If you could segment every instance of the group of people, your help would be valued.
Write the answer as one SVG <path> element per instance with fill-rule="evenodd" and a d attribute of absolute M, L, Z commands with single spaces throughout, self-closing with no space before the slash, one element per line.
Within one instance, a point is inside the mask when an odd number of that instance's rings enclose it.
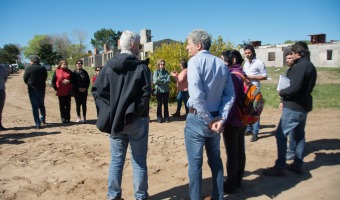
<path fill-rule="evenodd" d="M 236 74 L 244 74 L 260 89 L 260 80 L 267 79 L 267 72 L 263 63 L 257 59 L 254 48 L 250 45 L 244 48 L 246 60 L 242 67 L 244 61 L 239 51 L 235 50 L 230 50 L 223 52 L 220 58 L 213 55 L 208 51 L 211 45 L 211 35 L 203 30 L 194 30 L 188 35 L 186 48 L 190 57 L 190 61 L 182 60 L 180 63 L 182 71 L 169 73 L 165 68 L 165 61 L 162 59 L 157 62 L 158 69 L 152 75 L 148 66 L 148 60 L 142 60 L 138 59 L 140 48 L 140 34 L 127 30 L 122 33 L 120 39 L 121 52 L 109 60 L 103 68 L 96 68 L 97 77 L 93 81 L 92 94 L 96 103 L 98 118 L 96 125 L 101 131 L 109 133 L 111 156 L 108 177 L 108 191 L 107 195 L 110 200 L 122 200 L 122 176 L 127 149 L 130 144 L 133 173 L 134 196 L 138 200 L 144 200 L 149 198 L 147 160 L 149 125 L 149 105 L 153 83 L 157 88 L 157 122 L 169 122 L 169 115 L 168 104 L 170 75 L 176 79 L 178 92 L 177 99 L 179 103 L 185 102 L 186 120 L 184 131 L 188 165 L 189 189 L 190 199 L 197 200 L 202 199 L 202 179 L 203 149 L 205 149 L 212 175 L 212 194 L 207 199 L 222 200 L 224 193 L 234 193 L 241 187 L 246 161 L 244 133 L 249 132 L 253 133 L 252 141 L 256 141 L 260 123 L 246 126 L 241 122 L 236 102 L 242 100 L 243 90 L 243 79 Z M 307 115 L 312 109 L 312 91 L 315 85 L 317 74 L 314 65 L 310 62 L 308 46 L 305 42 L 296 42 L 286 56 L 287 63 L 290 67 L 287 72 L 287 76 L 290 80 L 290 86 L 277 92 L 281 98 L 282 115 L 275 134 L 277 145 L 278 157 L 274 166 L 263 170 L 264 176 L 285 176 L 286 169 L 302 175 L 305 143 L 305 128 Z M 63 123 L 68 123 L 70 119 L 70 107 L 71 95 L 75 97 L 78 122 L 86 122 L 86 101 L 90 80 L 87 72 L 82 67 L 83 62 L 79 59 L 76 63 L 77 68 L 73 72 L 68 69 L 68 63 L 64 59 L 59 64 L 51 80 L 59 100 L 61 119 Z M 46 113 L 44 101 L 47 74 L 46 69 L 39 64 L 40 58 L 34 55 L 31 59 L 31 65 L 25 71 L 24 80 L 27 85 L 36 127 L 40 128 L 41 123 L 46 123 Z M 1 72 L 0 81 L 0 129 L 5 130 L 1 123 L 1 114 L 5 97 L 4 84 L 7 79 Z M 222 135 L 226 151 L 227 159 L 226 167 L 227 175 L 225 180 L 220 150 L 221 135 Z M 178 106 L 174 116 L 180 116 L 180 106 Z M 288 159 L 294 159 L 293 163 L 286 165 Z M 287 138 L 289 138 L 289 149 L 287 152 Z M 162 104 L 164 104 L 164 113 L 162 113 Z"/>
<path fill-rule="evenodd" d="M 151 82 L 151 73 L 148 67 L 148 61 L 138 60 L 140 41 L 140 37 L 137 33 L 130 31 L 124 31 L 120 37 L 121 53 L 110 59 L 103 68 L 104 72 L 99 74 L 98 79 L 92 87 L 92 91 L 98 110 L 97 127 L 110 135 L 111 160 L 108 177 L 108 198 L 117 200 L 122 199 L 122 173 L 128 146 L 130 143 L 134 185 L 134 193 L 137 200 L 148 199 L 147 155 L 149 126 L 148 121 L 149 104 L 153 83 L 158 90 L 156 94 L 157 102 L 157 122 L 169 122 L 168 100 L 170 76 L 176 78 L 178 93 L 178 102 L 186 101 L 186 122 L 184 132 L 188 163 L 189 193 L 191 199 L 198 200 L 202 199 L 202 168 L 204 147 L 208 158 L 208 163 L 212 173 L 212 194 L 204 199 L 223 199 L 224 193 L 234 193 L 241 186 L 246 162 L 244 133 L 249 132 L 253 133 L 252 141 L 256 141 L 260 123 L 246 126 L 241 122 L 236 102 L 241 100 L 243 93 L 243 80 L 238 74 L 246 75 L 260 89 L 259 81 L 267 79 L 267 72 L 263 63 L 256 59 L 255 49 L 251 46 L 245 46 L 246 63 L 242 66 L 243 59 L 239 51 L 231 50 L 223 52 L 220 58 L 210 54 L 211 36 L 205 30 L 194 30 L 188 35 L 186 48 L 191 58 L 188 62 L 181 61 L 181 73 L 173 72 L 169 73 L 165 68 L 165 61 L 162 59 L 157 62 L 157 70 L 153 72 Z M 303 42 L 298 42 L 293 45 L 290 55 L 295 62 L 287 73 L 290 82 L 290 86 L 279 91 L 282 101 L 282 115 L 275 135 L 278 147 L 278 158 L 274 167 L 263 170 L 263 174 L 269 176 L 282 176 L 285 172 L 285 168 L 299 174 L 303 173 L 302 166 L 303 162 L 304 136 L 304 131 L 307 114 L 312 109 L 312 98 L 311 93 L 315 84 L 316 76 L 315 68 L 309 59 L 309 53 L 308 46 Z M 227 171 L 227 179 L 225 180 L 222 160 L 220 154 L 220 142 L 222 134 L 226 149 L 227 159 L 226 167 Z M 295 156 L 292 164 L 286 166 L 287 139 L 288 135 Z M 179 106 L 173 116 L 180 116 Z M 164 104 L 164 113 L 162 113 L 162 104 Z"/>
<path fill-rule="evenodd" d="M 169 85 L 170 83 L 170 75 L 176 80 L 177 88 L 177 107 L 176 112 L 171 115 L 174 117 L 181 117 L 180 110 L 181 112 L 182 103 L 183 101 L 185 108 L 185 116 L 187 116 L 189 109 L 187 103 L 189 96 L 188 90 L 187 71 L 187 60 L 183 59 L 180 61 L 179 65 L 181 69 L 181 72 L 174 71 L 170 73 L 165 69 L 165 59 L 160 59 L 157 63 L 157 69 L 153 73 L 153 86 L 156 91 L 157 107 L 157 121 L 160 123 L 164 122 L 169 123 L 170 121 L 169 114 L 169 110 L 168 106 L 170 89 Z M 164 108 L 164 112 L 162 112 L 162 104 Z"/>
<path fill-rule="evenodd" d="M 52 77 L 51 83 L 55 91 L 59 101 L 59 106 L 61 121 L 63 123 L 70 123 L 71 113 L 71 97 L 74 97 L 76 106 L 77 123 L 86 123 L 88 89 L 90 84 L 90 80 L 88 72 L 83 67 L 83 60 L 76 60 L 76 68 L 72 72 L 68 67 L 68 62 L 65 60 L 61 60 L 58 65 Z M 37 56 L 30 56 L 30 65 L 26 67 L 23 77 L 25 83 L 27 84 L 29 97 L 31 103 L 35 125 L 37 129 L 41 129 L 41 124 L 46 124 L 46 112 L 44 100 L 45 98 L 46 85 L 47 73 L 46 68 L 40 65 L 40 58 Z M 96 73 L 97 75 L 101 68 L 96 68 Z M 95 82 L 95 76 L 92 81 Z"/>

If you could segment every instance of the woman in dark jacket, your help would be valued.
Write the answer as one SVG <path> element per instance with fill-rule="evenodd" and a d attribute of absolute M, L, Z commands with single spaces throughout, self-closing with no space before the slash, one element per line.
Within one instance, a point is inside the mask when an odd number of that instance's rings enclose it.
<path fill-rule="evenodd" d="M 70 121 L 71 98 L 72 82 L 72 71 L 68 69 L 68 64 L 66 60 L 61 60 L 63 61 L 60 61 L 58 66 L 52 77 L 52 85 L 55 90 L 59 100 L 59 104 L 61 119 L 62 123 L 69 123 Z"/>
<path fill-rule="evenodd" d="M 241 187 L 241 184 L 244 172 L 246 159 L 245 150 L 244 132 L 246 127 L 242 122 L 240 118 L 237 102 L 241 101 L 243 93 L 243 80 L 240 75 L 246 76 L 242 69 L 242 65 L 243 59 L 239 51 L 235 50 L 227 51 L 223 52 L 221 57 L 225 62 L 231 74 L 232 79 L 234 87 L 235 95 L 235 100 L 233 105 L 229 113 L 224 129 L 223 136 L 227 157 L 227 178 L 224 184 L 224 193 L 235 193 L 237 188 Z"/>
<path fill-rule="evenodd" d="M 83 61 L 79 59 L 76 63 L 76 69 L 72 72 L 73 82 L 73 87 L 75 102 L 76 103 L 77 121 L 78 123 L 82 123 L 80 122 L 86 123 L 87 102 L 88 90 L 90 83 L 90 79 L 87 71 L 83 69 Z M 82 106 L 82 117 L 81 119 L 81 114 L 80 110 Z"/>
<path fill-rule="evenodd" d="M 157 63 L 157 69 L 153 74 L 153 82 L 157 91 L 156 97 L 157 101 L 157 120 L 160 124 L 164 121 L 168 123 L 170 122 L 169 119 L 169 112 L 168 108 L 169 94 L 170 91 L 169 86 L 170 80 L 170 76 L 169 72 L 165 69 L 165 62 L 163 59 L 159 59 Z M 162 113 L 162 103 L 164 106 L 164 118 L 163 120 Z"/>

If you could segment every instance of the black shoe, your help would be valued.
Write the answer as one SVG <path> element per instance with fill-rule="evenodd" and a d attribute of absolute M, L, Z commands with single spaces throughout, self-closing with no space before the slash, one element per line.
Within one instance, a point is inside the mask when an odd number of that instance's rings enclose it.
<path fill-rule="evenodd" d="M 283 169 L 276 168 L 275 166 L 273 167 L 267 168 L 262 170 L 263 175 L 268 176 L 284 177 L 286 174 L 285 170 Z"/>
<path fill-rule="evenodd" d="M 250 142 L 254 142 L 258 140 L 258 136 L 257 135 L 253 135 L 250 141 Z"/>
<path fill-rule="evenodd" d="M 223 184 L 224 188 L 224 193 L 229 194 L 234 194 L 236 192 L 236 188 L 231 187 L 227 182 L 228 181 L 224 181 L 224 186 Z"/>
<path fill-rule="evenodd" d="M 167 117 L 165 120 L 166 123 L 169 123 L 170 121 Z"/>
<path fill-rule="evenodd" d="M 162 123 L 162 119 L 157 119 L 158 123 Z"/>
<path fill-rule="evenodd" d="M 6 131 L 8 129 L 2 126 L 0 126 L 0 131 Z"/>
<path fill-rule="evenodd" d="M 176 112 L 171 115 L 175 117 L 180 117 L 180 112 Z"/>
<path fill-rule="evenodd" d="M 302 167 L 299 167 L 292 163 L 293 164 L 287 164 L 286 167 L 287 170 L 291 171 L 300 175 L 303 175 L 304 173 Z"/>

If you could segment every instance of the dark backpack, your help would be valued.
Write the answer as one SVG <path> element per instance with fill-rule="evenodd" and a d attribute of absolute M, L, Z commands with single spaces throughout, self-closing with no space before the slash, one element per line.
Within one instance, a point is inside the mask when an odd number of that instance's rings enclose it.
<path fill-rule="evenodd" d="M 254 124 L 255 122 L 259 121 L 261 113 L 263 109 L 264 105 L 264 100 L 262 95 L 260 91 L 256 86 L 252 84 L 248 77 L 239 72 L 231 72 L 231 74 L 234 74 L 242 78 L 243 82 L 243 94 L 240 101 L 235 103 L 237 104 L 241 120 L 244 125 Z"/>

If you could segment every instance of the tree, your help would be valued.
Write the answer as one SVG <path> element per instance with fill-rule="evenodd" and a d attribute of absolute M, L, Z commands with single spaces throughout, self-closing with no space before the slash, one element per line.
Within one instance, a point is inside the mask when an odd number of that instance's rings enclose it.
<path fill-rule="evenodd" d="M 291 40 L 287 40 L 283 43 L 286 44 L 290 44 L 295 43 L 295 41 Z"/>
<path fill-rule="evenodd" d="M 4 48 L 0 48 L 0 62 L 3 63 L 7 63 L 9 64 L 16 63 L 17 59 L 18 61 L 18 57 L 20 54 L 20 50 L 16 45 L 12 44 L 6 44 L 2 47 Z"/>
<path fill-rule="evenodd" d="M 58 63 L 58 62 L 62 57 L 63 56 L 53 50 L 53 48 L 51 44 L 45 44 L 40 46 L 42 47 L 39 50 L 38 54 L 37 54 L 40 58 L 42 62 L 47 63 L 51 65 Z"/>
<path fill-rule="evenodd" d="M 51 38 L 50 38 L 46 35 L 35 35 L 32 40 L 29 41 L 29 45 L 25 47 L 24 48 L 24 54 L 26 58 L 28 58 L 32 55 L 38 55 L 38 53 L 42 45 L 47 44 L 51 44 Z"/>
<path fill-rule="evenodd" d="M 234 46 L 231 42 L 225 43 L 223 40 L 222 36 L 218 36 L 218 38 L 213 40 L 213 41 L 210 48 L 210 53 L 218 57 L 220 57 L 222 52 L 228 50 L 230 50 L 234 48 Z"/>
<path fill-rule="evenodd" d="M 68 48 L 68 54 L 70 55 L 68 59 L 66 59 L 70 62 L 69 63 L 73 64 L 78 60 L 81 58 L 86 57 L 85 48 L 85 46 L 81 44 L 70 44 Z"/>
<path fill-rule="evenodd" d="M 64 33 L 60 35 L 55 35 L 49 36 L 51 39 L 53 48 L 58 54 L 62 56 L 61 60 L 62 59 L 65 59 L 70 57 L 69 52 L 70 41 L 68 37 L 67 33 Z"/>
<path fill-rule="evenodd" d="M 117 33 L 111 29 L 107 29 L 103 28 L 94 33 L 94 38 L 91 38 L 91 42 L 92 46 L 101 52 L 103 51 L 103 45 L 106 44 L 108 48 L 113 49 L 118 47 L 118 41 L 120 36 L 122 32 L 118 31 Z"/>
<path fill-rule="evenodd" d="M 85 31 L 79 30 L 74 30 L 73 33 L 73 37 L 74 43 L 72 44 L 79 44 L 77 45 L 76 45 L 75 52 L 73 53 L 78 54 L 82 54 L 86 52 L 84 52 L 85 48 L 84 42 L 87 36 L 87 33 Z"/>

